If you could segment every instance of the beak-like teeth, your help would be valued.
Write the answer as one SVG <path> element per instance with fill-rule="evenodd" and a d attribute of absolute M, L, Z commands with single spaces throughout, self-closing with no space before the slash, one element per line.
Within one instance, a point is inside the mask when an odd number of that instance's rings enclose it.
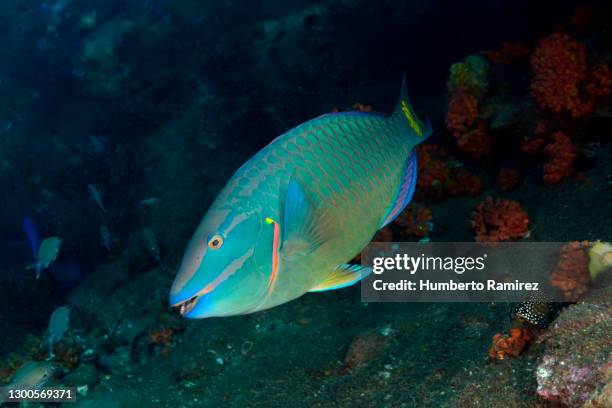
<path fill-rule="evenodd" d="M 194 308 L 197 303 L 198 299 L 197 295 L 181 303 L 174 306 L 174 308 L 177 308 L 180 314 L 183 316 L 188 313 Z"/>

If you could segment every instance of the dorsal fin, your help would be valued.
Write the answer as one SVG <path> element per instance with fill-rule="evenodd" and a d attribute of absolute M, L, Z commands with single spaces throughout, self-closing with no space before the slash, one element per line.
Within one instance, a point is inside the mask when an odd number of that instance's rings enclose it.
<path fill-rule="evenodd" d="M 404 73 L 399 98 L 392 116 L 405 120 L 409 127 L 417 138 L 419 142 L 431 135 L 432 129 L 429 119 L 424 122 L 419 119 L 414 110 L 409 100 L 406 85 L 406 76 Z"/>

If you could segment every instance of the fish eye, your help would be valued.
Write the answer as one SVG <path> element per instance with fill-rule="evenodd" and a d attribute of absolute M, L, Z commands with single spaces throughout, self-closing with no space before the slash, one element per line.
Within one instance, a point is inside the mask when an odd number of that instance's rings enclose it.
<path fill-rule="evenodd" d="M 219 249 L 223 244 L 224 240 L 222 236 L 217 234 L 215 234 L 209 239 L 208 243 L 208 247 L 213 250 Z"/>

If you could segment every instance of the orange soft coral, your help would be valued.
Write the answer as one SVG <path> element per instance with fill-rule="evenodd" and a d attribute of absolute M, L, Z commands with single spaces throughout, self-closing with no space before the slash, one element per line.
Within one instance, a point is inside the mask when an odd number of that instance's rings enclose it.
<path fill-rule="evenodd" d="M 587 291 L 590 283 L 590 276 L 588 268 L 589 259 L 588 255 L 588 251 L 591 246 L 589 242 L 570 242 L 562 247 L 560 259 L 556 268 L 551 274 L 550 279 L 551 285 L 559 290 L 563 296 L 568 301 L 575 301 Z"/>
<path fill-rule="evenodd" d="M 172 342 L 173 330 L 170 328 L 160 328 L 149 331 L 148 337 L 148 341 L 150 345 L 160 345 L 169 346 Z"/>
<path fill-rule="evenodd" d="M 555 33 L 538 41 L 536 48 L 531 57 L 531 64 L 533 71 L 531 86 L 532 93 L 541 107 L 557 112 L 565 110 L 571 113 L 574 118 L 582 117 L 591 112 L 593 108 L 593 100 L 583 99 L 580 94 L 580 86 L 587 76 L 587 66 L 585 48 L 583 44 L 571 38 L 567 33 Z"/>
<path fill-rule="evenodd" d="M 418 173 L 417 184 L 418 190 L 439 198 L 444 194 L 444 187 L 450 174 L 450 170 L 444 161 L 448 153 L 442 148 L 436 145 L 430 144 L 422 144 L 417 147 L 418 169 Z"/>
<path fill-rule="evenodd" d="M 410 204 L 397 218 L 394 223 L 399 228 L 399 234 L 401 238 L 415 238 L 413 237 L 421 238 L 425 237 L 430 233 L 431 222 L 433 218 L 431 210 L 429 208 L 418 206 L 414 204 Z"/>
<path fill-rule="evenodd" d="M 469 130 L 478 118 L 478 101 L 476 97 L 466 92 L 459 92 L 451 97 L 448 106 L 446 118 L 447 129 L 452 132 L 454 136 L 458 138 Z"/>
<path fill-rule="evenodd" d="M 517 357 L 535 338 L 535 337 L 531 330 L 527 328 L 514 327 L 510 331 L 510 335 L 504 335 L 499 333 L 494 336 L 493 335 L 492 344 L 488 352 L 489 357 L 494 360 L 504 360 L 508 356 Z"/>
<path fill-rule="evenodd" d="M 81 360 L 80 356 L 82 351 L 80 347 L 70 347 L 62 342 L 56 346 L 55 355 L 56 353 L 55 361 L 61 364 L 69 369 L 74 369 L 79 366 Z"/>
<path fill-rule="evenodd" d="M 492 152 L 491 140 L 485 122 L 480 122 L 477 128 L 460 136 L 457 142 L 457 146 L 459 150 L 475 158 L 480 158 L 489 156 Z"/>
<path fill-rule="evenodd" d="M 524 138 L 521 142 L 520 147 L 522 153 L 528 155 L 533 155 L 539 152 L 541 147 L 545 144 L 545 135 L 547 128 L 546 124 L 542 122 L 538 122 L 535 126 L 533 131 L 534 135 L 533 137 L 528 137 Z"/>
<path fill-rule="evenodd" d="M 518 184 L 519 180 L 519 174 L 517 170 L 513 169 L 503 169 L 498 173 L 497 182 L 499 188 L 503 191 L 508 191 L 515 188 Z"/>
<path fill-rule="evenodd" d="M 354 109 L 360 112 L 371 112 L 373 111 L 373 107 L 370 105 L 364 104 L 357 102 L 351 107 Z"/>
<path fill-rule="evenodd" d="M 487 197 L 487 199 L 479 204 L 472 216 L 471 224 L 476 234 L 475 240 L 479 242 L 495 242 L 522 239 L 528 232 L 529 219 L 527 214 L 522 208 L 518 202 L 505 199 L 499 199 L 495 200 L 491 197 Z"/>
<path fill-rule="evenodd" d="M 448 180 L 446 185 L 449 195 L 454 196 L 466 195 L 475 196 L 479 194 L 482 190 L 482 183 L 480 178 L 476 175 L 463 168 L 457 168 L 452 173 Z"/>
<path fill-rule="evenodd" d="M 586 86 L 586 92 L 593 96 L 606 96 L 612 94 L 612 71 L 608 64 L 598 64 L 591 69 L 590 76 Z"/>
<path fill-rule="evenodd" d="M 552 141 L 544 149 L 544 153 L 551 158 L 549 160 L 544 166 L 543 171 L 543 180 L 547 183 L 553 184 L 557 183 L 570 175 L 573 169 L 573 164 L 576 157 L 576 149 L 569 137 L 564 133 L 559 131 L 554 133 L 551 137 Z"/>
<path fill-rule="evenodd" d="M 544 145 L 545 141 L 544 137 L 537 136 L 533 138 L 526 138 L 521 141 L 520 149 L 523 154 L 529 155 L 533 155 L 539 152 L 541 147 Z"/>

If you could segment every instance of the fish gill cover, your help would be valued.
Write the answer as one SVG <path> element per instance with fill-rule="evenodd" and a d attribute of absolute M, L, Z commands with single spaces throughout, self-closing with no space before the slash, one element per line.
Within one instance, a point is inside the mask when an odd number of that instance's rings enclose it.
<path fill-rule="evenodd" d="M 610 304 L 612 157 L 612 45 L 608 27 L 612 11 L 608 2 L 544 1 L 449 2 L 339 0 L 309 1 L 83 0 L 5 0 L 0 8 L 0 280 L 0 385 L 75 387 L 78 406 L 407 406 L 610 406 L 612 310 Z M 556 291 L 555 297 L 526 297 L 522 303 L 369 303 L 359 301 L 359 280 L 369 273 L 368 264 L 360 268 L 361 249 L 372 239 L 379 242 L 471 242 L 481 249 L 492 243 L 556 243 L 556 252 L 546 254 L 549 267 L 537 275 Z M 407 91 L 396 104 L 403 73 Z M 188 317 L 235 316 L 198 320 L 184 319 Z"/>

